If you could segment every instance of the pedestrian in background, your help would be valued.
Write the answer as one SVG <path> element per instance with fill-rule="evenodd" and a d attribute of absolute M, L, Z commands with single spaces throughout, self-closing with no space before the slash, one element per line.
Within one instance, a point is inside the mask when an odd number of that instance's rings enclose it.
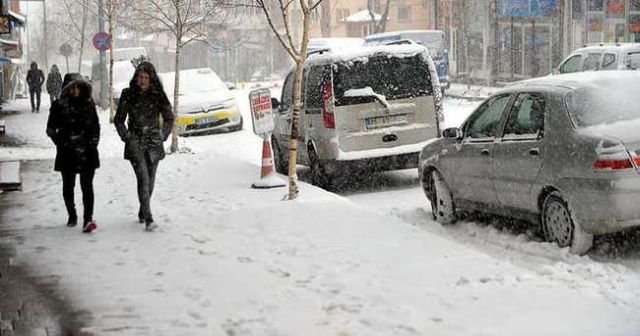
<path fill-rule="evenodd" d="M 62 77 L 56 64 L 53 64 L 47 77 L 46 84 L 46 89 L 48 94 L 49 94 L 51 106 L 52 106 L 54 101 L 59 99 L 62 89 Z"/>
<path fill-rule="evenodd" d="M 77 174 L 79 175 L 84 209 L 83 224 L 83 233 L 89 233 L 96 229 L 97 225 L 93 219 L 94 201 L 93 181 L 96 169 L 100 167 L 98 148 L 100 129 L 99 121 L 92 95 L 92 89 L 90 84 L 83 80 L 80 74 L 66 74 L 60 99 L 53 102 L 47 124 L 47 135 L 52 139 L 56 146 L 57 152 L 53 170 L 61 172 L 63 184 L 63 196 L 68 215 L 67 227 L 76 227 L 78 219 L 75 207 L 74 192 Z"/>
<path fill-rule="evenodd" d="M 116 114 L 114 118 L 114 123 L 121 140 L 125 143 L 124 158 L 131 162 L 137 181 L 137 192 L 140 205 L 138 213 L 139 223 L 145 223 L 147 231 L 153 231 L 157 226 L 153 219 L 150 206 L 150 199 L 154 190 L 155 177 L 159 162 L 165 157 L 163 142 L 167 140 L 171 132 L 175 118 L 169 101 L 154 67 L 151 63 L 144 61 L 137 66 L 129 87 L 124 89 L 121 94 Z"/>
<path fill-rule="evenodd" d="M 30 99 L 31 106 L 32 108 L 32 112 L 39 112 L 41 100 L 41 96 L 42 86 L 45 81 L 45 77 L 44 73 L 38 66 L 36 62 L 31 62 L 30 69 L 27 74 L 27 83 L 29 87 Z M 37 104 L 33 102 L 35 97 Z"/>

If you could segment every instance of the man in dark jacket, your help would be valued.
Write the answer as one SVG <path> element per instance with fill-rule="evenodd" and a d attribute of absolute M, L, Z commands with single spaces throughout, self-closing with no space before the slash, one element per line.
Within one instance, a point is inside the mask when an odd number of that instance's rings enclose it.
<path fill-rule="evenodd" d="M 139 221 L 146 224 L 146 231 L 152 231 L 157 227 L 151 214 L 150 199 L 153 192 L 156 172 L 159 163 L 165 156 L 163 142 L 167 140 L 171 132 L 175 118 L 169 101 L 153 65 L 148 62 L 142 62 L 137 67 L 129 87 L 122 91 L 114 121 L 115 126 L 120 137 L 125 144 L 124 158 L 131 162 L 137 181 L 140 208 L 138 214 Z"/>
<path fill-rule="evenodd" d="M 42 86 L 45 80 L 45 76 L 42 70 L 38 68 L 37 62 L 32 62 L 30 69 L 27 74 L 27 81 L 29 89 L 32 112 L 39 112 L 40 105 L 41 101 L 41 94 Z M 37 101 L 37 106 L 34 102 L 34 95 Z"/>
<path fill-rule="evenodd" d="M 54 101 L 59 99 L 62 89 L 62 78 L 58 68 L 56 64 L 51 66 L 51 70 L 47 77 L 46 84 L 46 90 L 50 97 L 51 107 Z"/>
<path fill-rule="evenodd" d="M 63 196 L 68 215 L 67 226 L 72 227 L 77 225 L 77 217 L 74 199 L 74 190 L 77 176 L 79 173 L 84 210 L 83 232 L 88 233 L 92 232 L 96 227 L 93 217 L 94 203 L 93 180 L 96 169 L 100 166 L 98 149 L 97 148 L 100 136 L 100 128 L 98 116 L 91 95 L 91 86 L 78 74 L 66 74 L 64 82 L 65 86 L 60 99 L 55 101 L 51 107 L 47 127 L 47 135 L 52 139 L 56 146 L 57 152 L 54 166 L 54 170 L 61 172 L 63 183 Z"/>

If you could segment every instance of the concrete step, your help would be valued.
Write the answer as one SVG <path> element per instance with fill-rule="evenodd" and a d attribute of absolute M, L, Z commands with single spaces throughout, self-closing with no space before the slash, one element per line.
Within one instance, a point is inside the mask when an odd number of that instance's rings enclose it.
<path fill-rule="evenodd" d="M 22 185 L 21 181 L 20 172 L 20 161 L 0 161 L 0 190 L 5 191 L 21 190 Z"/>

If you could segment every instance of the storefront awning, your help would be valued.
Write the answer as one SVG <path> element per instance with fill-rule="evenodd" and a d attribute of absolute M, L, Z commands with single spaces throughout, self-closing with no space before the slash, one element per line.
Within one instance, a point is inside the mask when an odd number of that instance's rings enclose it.
<path fill-rule="evenodd" d="M 26 18 L 24 15 L 8 10 L 8 14 L 18 23 L 22 25 L 24 25 L 26 22 Z"/>

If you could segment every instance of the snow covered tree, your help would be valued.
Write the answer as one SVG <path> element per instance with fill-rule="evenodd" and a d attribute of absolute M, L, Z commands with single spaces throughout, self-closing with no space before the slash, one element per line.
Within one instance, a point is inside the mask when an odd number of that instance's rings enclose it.
<path fill-rule="evenodd" d="M 291 133 L 289 141 L 289 165 L 288 169 L 289 183 L 289 189 L 288 198 L 291 200 L 297 198 L 299 191 L 297 181 L 297 169 L 296 171 L 300 112 L 302 108 L 302 80 L 304 68 L 304 63 L 307 57 L 311 15 L 314 10 L 324 1 L 322 0 L 253 0 L 262 10 L 272 31 L 291 58 L 295 63 L 295 68 L 293 94 L 293 107 L 291 127 Z M 295 41 L 292 25 L 302 25 L 302 35 L 299 41 Z M 291 22 L 290 16 L 291 12 L 297 10 L 301 12 L 301 22 Z M 276 21 L 277 16 L 280 18 L 280 23 L 284 29 L 283 35 Z M 295 7 L 296 3 L 299 4 L 299 10 Z"/>

